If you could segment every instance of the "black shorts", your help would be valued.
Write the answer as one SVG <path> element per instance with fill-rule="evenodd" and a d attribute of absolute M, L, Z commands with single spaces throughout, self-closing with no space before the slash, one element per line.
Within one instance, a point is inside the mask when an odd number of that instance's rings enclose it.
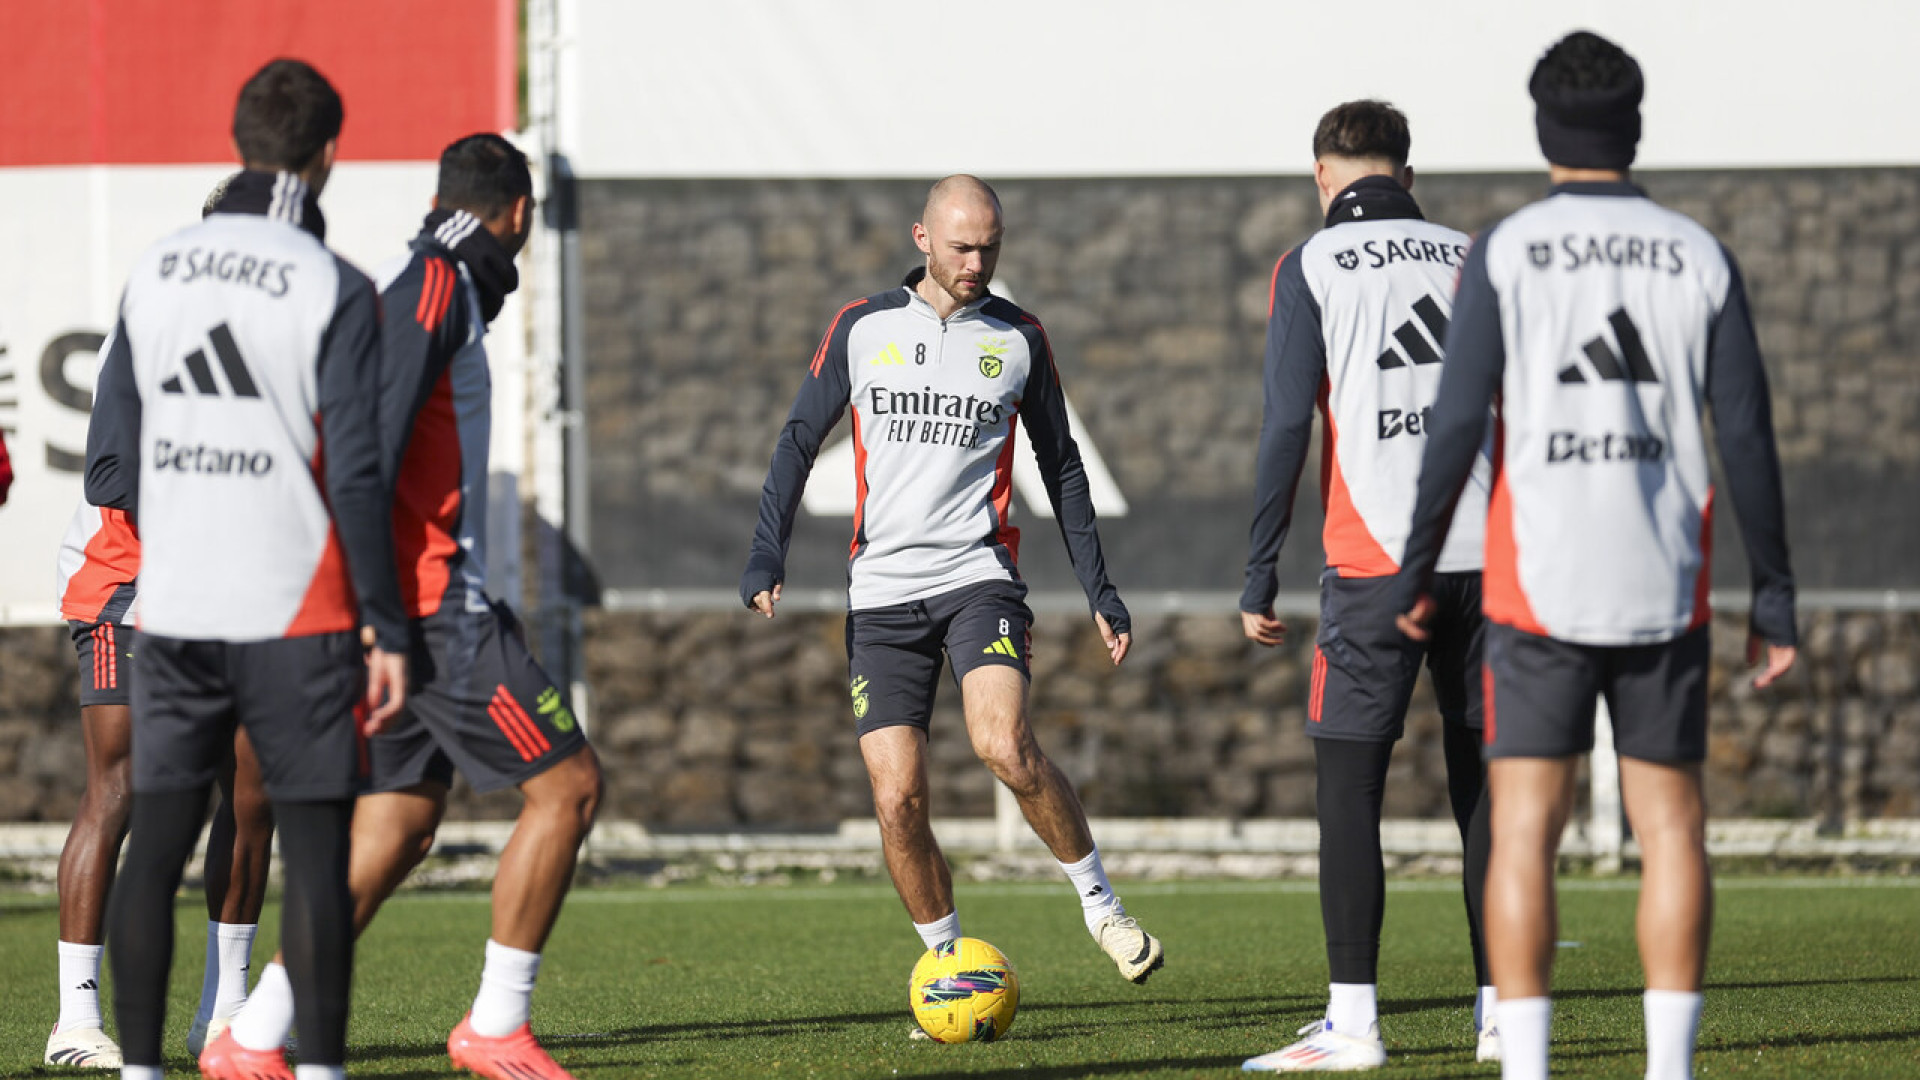
<path fill-rule="evenodd" d="M 1710 664 L 1709 631 L 1703 626 L 1670 641 L 1645 645 L 1606 647 L 1575 644 L 1497 624 L 1490 627 L 1486 669 L 1488 702 L 1486 732 L 1487 756 L 1553 758 L 1585 754 L 1594 747 L 1595 699 L 1604 695 L 1611 715 L 1616 751 L 1620 756 L 1661 763 L 1696 763 L 1706 758 L 1707 698 Z"/>
<path fill-rule="evenodd" d="M 1322 576 L 1321 617 L 1311 668 L 1307 731 L 1313 737 L 1375 742 L 1395 742 L 1403 736 L 1405 719 L 1423 657 L 1428 667 L 1444 723 L 1478 731 L 1482 726 L 1482 685 L 1480 675 L 1485 622 L 1481 614 L 1481 576 L 1478 572 L 1436 574 L 1430 593 L 1437 607 L 1428 643 L 1413 641 L 1398 629 L 1390 600 L 1393 578 L 1341 578 L 1330 569 Z"/>
<path fill-rule="evenodd" d="M 989 665 L 1013 667 L 1027 678 L 1033 616 L 1025 601 L 1026 587 L 1015 581 L 990 581 L 963 587 L 922 600 L 850 612 L 846 624 L 851 702 L 859 736 L 883 727 L 906 725 L 928 730 L 944 649 L 957 686 L 968 672 Z"/>
<path fill-rule="evenodd" d="M 134 791 L 156 793 L 189 790 L 213 783 L 220 766 L 233 752 L 235 723 L 244 724 L 259 762 L 266 792 L 273 800 L 322 801 L 351 797 L 357 789 L 360 759 L 357 717 L 365 686 L 365 666 L 357 634 L 344 632 L 255 642 L 196 641 L 140 634 L 133 700 L 132 750 Z"/>
<path fill-rule="evenodd" d="M 80 703 L 83 708 L 98 705 L 131 705 L 134 627 L 109 622 L 95 623 L 69 621 L 70 632 L 77 652 L 80 680 Z"/>
<path fill-rule="evenodd" d="M 586 745 L 586 738 L 563 693 L 533 658 L 514 615 L 505 605 L 492 602 L 486 610 L 466 611 L 457 592 L 439 612 L 410 624 L 410 690 L 406 707 L 390 728 L 368 741 L 369 769 L 365 793 L 391 792 L 429 781 L 450 785 L 456 766 L 477 791 L 490 792 L 518 784 L 545 771 Z"/>

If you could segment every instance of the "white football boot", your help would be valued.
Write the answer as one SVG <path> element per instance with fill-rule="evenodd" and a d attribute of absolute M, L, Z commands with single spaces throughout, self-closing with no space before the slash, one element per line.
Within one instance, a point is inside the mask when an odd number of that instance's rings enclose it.
<path fill-rule="evenodd" d="M 1125 915 L 1110 915 L 1095 926 L 1094 936 L 1101 949 L 1115 962 L 1120 974 L 1129 981 L 1140 984 L 1164 964 L 1164 950 L 1161 942 L 1141 928 L 1136 919 Z"/>
<path fill-rule="evenodd" d="M 1497 1063 L 1501 1061 L 1501 1041 L 1497 1026 L 1490 1022 L 1477 1033 L 1476 1063 Z"/>
<path fill-rule="evenodd" d="M 48 1039 L 44 1060 L 47 1065 L 97 1069 L 119 1069 L 123 1067 L 123 1057 L 120 1047 L 98 1027 L 75 1028 L 63 1031 L 56 1025 Z"/>
<path fill-rule="evenodd" d="M 1243 1071 L 1295 1072 L 1302 1071 L 1359 1071 L 1380 1068 L 1386 1064 L 1387 1055 L 1376 1024 L 1370 1025 L 1366 1037 L 1354 1037 L 1334 1031 L 1325 1018 L 1301 1027 L 1297 1033 L 1306 1037 L 1280 1050 L 1246 1060 L 1242 1067 Z"/>

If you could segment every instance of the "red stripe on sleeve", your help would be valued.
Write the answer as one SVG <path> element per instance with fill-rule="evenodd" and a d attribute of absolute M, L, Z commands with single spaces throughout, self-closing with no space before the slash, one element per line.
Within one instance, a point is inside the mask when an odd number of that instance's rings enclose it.
<path fill-rule="evenodd" d="M 863 298 L 849 303 L 837 312 L 815 353 L 810 366 L 810 373 L 817 377 L 821 372 L 831 342 L 839 322 L 846 312 L 866 303 L 867 299 Z"/>
<path fill-rule="evenodd" d="M 1292 254 L 1291 249 L 1276 262 L 1271 276 L 1269 301 L 1268 318 L 1271 318 L 1277 302 L 1277 289 L 1278 275 L 1288 256 Z"/>

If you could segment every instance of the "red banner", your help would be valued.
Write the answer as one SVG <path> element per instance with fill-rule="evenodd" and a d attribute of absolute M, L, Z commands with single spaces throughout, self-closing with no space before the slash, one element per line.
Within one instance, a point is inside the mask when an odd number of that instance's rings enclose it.
<path fill-rule="evenodd" d="M 348 161 L 434 161 L 448 141 L 478 131 L 507 131 L 517 126 L 518 47 L 515 0 L 8 0 L 0 12 L 0 167 L 212 163 L 231 162 L 230 127 L 234 101 L 244 80 L 267 61 L 281 55 L 306 60 L 327 76 L 343 96 L 346 115 L 339 156 Z"/>

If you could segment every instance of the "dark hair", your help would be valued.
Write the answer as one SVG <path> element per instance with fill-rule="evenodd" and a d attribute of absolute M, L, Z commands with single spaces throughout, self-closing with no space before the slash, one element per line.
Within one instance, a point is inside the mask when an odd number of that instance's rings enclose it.
<path fill-rule="evenodd" d="M 310 65 L 298 60 L 282 58 L 271 61 L 248 79 L 241 89 L 234 113 L 232 133 L 244 163 L 293 173 L 306 169 L 329 141 L 338 138 L 344 115 L 342 101 L 332 85 Z"/>
<path fill-rule="evenodd" d="M 1313 152 L 1316 159 L 1330 155 L 1358 159 L 1386 159 L 1396 169 L 1405 168 L 1410 150 L 1410 132 L 1406 116 L 1389 103 L 1376 100 L 1358 100 L 1341 104 L 1330 110 L 1321 119 L 1314 134 Z"/>
<path fill-rule="evenodd" d="M 1644 78 L 1638 63 L 1617 45 L 1591 32 L 1577 31 L 1556 42 L 1538 62 L 1529 80 L 1529 92 L 1536 105 L 1536 129 L 1544 157 L 1562 167 L 1626 170 L 1634 161 L 1642 128 L 1639 108 L 1644 94 Z"/>
<path fill-rule="evenodd" d="M 459 139 L 444 149 L 439 162 L 437 201 L 442 208 L 466 210 L 483 219 L 490 218 L 511 208 L 516 199 L 532 195 L 532 180 L 527 155 L 498 134 L 480 133 Z"/>
<path fill-rule="evenodd" d="M 1576 30 L 1554 44 L 1539 61 L 1531 78 L 1530 87 L 1537 94 L 1550 94 L 1558 96 L 1619 95 L 1631 92 L 1637 102 L 1642 76 L 1638 64 L 1618 45 L 1592 32 Z"/>

